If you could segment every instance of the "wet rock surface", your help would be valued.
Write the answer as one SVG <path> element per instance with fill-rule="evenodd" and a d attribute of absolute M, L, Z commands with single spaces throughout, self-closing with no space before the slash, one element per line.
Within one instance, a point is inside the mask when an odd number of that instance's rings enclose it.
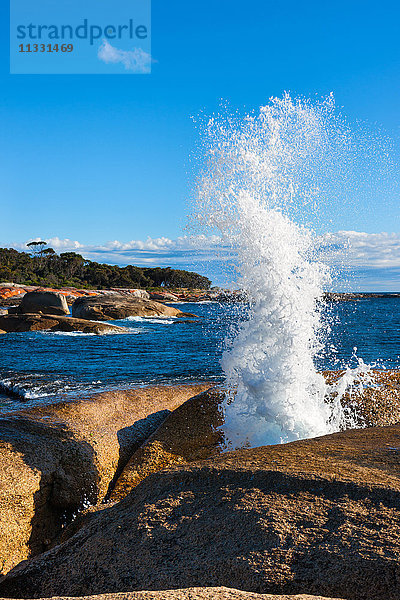
<path fill-rule="evenodd" d="M 372 381 L 371 384 L 363 385 L 361 389 L 353 389 L 351 395 L 347 392 L 342 399 L 342 404 L 356 416 L 354 420 L 357 426 L 365 427 L 395 424 L 400 422 L 400 372 L 393 370 L 375 370 L 371 372 Z M 323 373 L 328 384 L 334 383 L 343 375 L 344 371 L 327 371 Z"/>

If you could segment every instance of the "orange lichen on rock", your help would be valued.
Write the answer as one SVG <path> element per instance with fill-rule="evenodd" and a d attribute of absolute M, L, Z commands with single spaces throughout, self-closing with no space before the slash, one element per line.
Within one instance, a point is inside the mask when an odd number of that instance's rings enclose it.
<path fill-rule="evenodd" d="M 0 299 L 6 299 L 14 296 L 18 296 L 25 293 L 25 290 L 20 288 L 12 288 L 2 287 L 4 288 L 0 288 Z"/>

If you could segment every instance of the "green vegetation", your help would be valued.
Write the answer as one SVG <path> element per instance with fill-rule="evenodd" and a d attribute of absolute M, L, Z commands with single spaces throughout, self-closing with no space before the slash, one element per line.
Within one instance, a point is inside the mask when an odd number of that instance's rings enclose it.
<path fill-rule="evenodd" d="M 0 281 L 7 282 L 13 282 L 28 285 L 37 285 L 51 287 L 61 287 L 65 286 L 94 289 L 105 289 L 118 287 L 125 288 L 150 288 L 154 287 L 171 288 L 190 288 L 209 289 L 211 284 L 209 279 L 194 272 L 168 268 L 143 268 L 131 265 L 124 267 L 94 262 L 85 259 L 80 255 L 74 252 L 64 252 L 59 255 L 51 248 L 44 248 L 44 242 L 32 243 L 32 254 L 11 249 L 0 248 Z"/>

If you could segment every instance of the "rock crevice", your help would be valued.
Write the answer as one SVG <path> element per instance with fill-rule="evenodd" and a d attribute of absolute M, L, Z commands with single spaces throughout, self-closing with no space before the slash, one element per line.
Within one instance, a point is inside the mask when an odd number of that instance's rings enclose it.
<path fill-rule="evenodd" d="M 109 392 L 84 399 L 12 412 L 0 419 L 0 533 L 1 545 L 0 560 L 1 572 L 5 573 L 19 562 L 46 550 L 61 532 L 61 527 L 78 511 L 85 505 L 102 502 L 113 485 L 115 479 L 130 457 L 159 426 L 170 412 L 195 393 L 209 386 L 202 384 L 190 386 L 161 386 L 129 391 Z"/>

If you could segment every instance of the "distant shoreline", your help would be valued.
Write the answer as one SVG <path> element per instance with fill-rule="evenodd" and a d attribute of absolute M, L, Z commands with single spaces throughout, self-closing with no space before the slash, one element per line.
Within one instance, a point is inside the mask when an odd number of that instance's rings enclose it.
<path fill-rule="evenodd" d="M 21 284 L 1 282 L 0 287 L 0 307 L 6 307 L 17 306 L 27 292 L 36 290 L 58 292 L 65 296 L 70 306 L 78 297 L 85 296 L 108 295 L 121 295 L 125 296 L 138 295 L 143 295 L 150 299 L 169 304 L 184 303 L 217 302 L 226 303 L 238 303 L 247 301 L 248 297 L 243 291 L 215 288 L 211 290 L 205 289 L 172 288 L 166 289 L 161 288 L 155 289 L 111 288 L 91 290 L 72 287 L 62 287 L 58 288 L 42 286 L 29 286 Z M 329 302 L 358 301 L 364 299 L 387 299 L 400 298 L 400 292 L 325 292 L 322 299 Z"/>
<path fill-rule="evenodd" d="M 400 292 L 324 292 L 324 299 L 332 301 L 345 301 L 362 299 L 367 298 L 400 298 Z"/>

